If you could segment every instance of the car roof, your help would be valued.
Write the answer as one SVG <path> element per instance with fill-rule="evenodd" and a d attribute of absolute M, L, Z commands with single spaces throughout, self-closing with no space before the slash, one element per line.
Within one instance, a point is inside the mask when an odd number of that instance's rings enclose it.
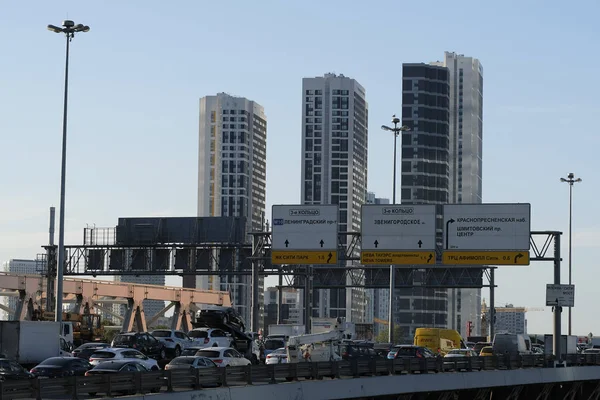
<path fill-rule="evenodd" d="M 126 360 L 116 360 L 104 361 L 101 363 L 97 364 L 94 368 L 94 369 L 99 370 L 103 369 L 102 366 L 109 365 L 109 364 L 116 365 L 123 365 L 132 363 L 137 364 L 143 365 L 142 363 L 136 360 L 133 360 L 130 359 Z"/>
<path fill-rule="evenodd" d="M 120 353 L 126 351 L 135 351 L 141 353 L 139 350 L 132 348 L 121 348 L 107 347 L 109 348 L 105 348 L 99 349 L 98 353 L 99 352 L 109 352 Z"/>
<path fill-rule="evenodd" d="M 206 347 L 199 350 L 211 350 L 220 351 L 233 349 L 230 347 Z"/>
<path fill-rule="evenodd" d="M 217 329 L 221 330 L 223 329 L 218 328 L 202 327 L 198 327 L 200 328 L 195 328 L 191 330 L 194 331 L 208 331 Z"/>

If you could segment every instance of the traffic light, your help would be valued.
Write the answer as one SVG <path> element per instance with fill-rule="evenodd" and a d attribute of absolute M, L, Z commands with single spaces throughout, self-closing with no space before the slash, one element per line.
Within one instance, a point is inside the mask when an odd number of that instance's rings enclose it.
<path fill-rule="evenodd" d="M 472 321 L 467 321 L 467 336 L 472 336 L 472 334 L 473 326 Z"/>

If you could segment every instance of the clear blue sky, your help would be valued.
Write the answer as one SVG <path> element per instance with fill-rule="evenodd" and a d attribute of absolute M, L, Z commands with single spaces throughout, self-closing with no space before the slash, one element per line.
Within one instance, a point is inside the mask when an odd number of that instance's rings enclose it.
<path fill-rule="evenodd" d="M 599 143 L 597 116 L 600 110 L 600 90 L 597 16 L 600 6 L 591 0 L 568 4 L 558 1 L 508 1 L 485 4 L 479 1 L 428 2 L 290 1 L 147 1 L 36 1 L 6 2 L 0 15 L 0 47 L 4 55 L 0 76 L 0 163 L 2 195 L 0 199 L 0 259 L 33 258 L 47 240 L 49 206 L 58 206 L 64 51 L 63 38 L 46 30 L 46 25 L 68 18 L 91 26 L 91 32 L 77 36 L 72 44 L 66 231 L 67 243 L 80 244 L 84 225 L 114 226 L 120 216 L 190 216 L 196 213 L 198 98 L 223 91 L 255 100 L 264 106 L 268 117 L 268 204 L 298 203 L 300 195 L 301 78 L 335 71 L 357 79 L 366 89 L 370 115 L 369 160 L 369 189 L 384 197 L 391 197 L 391 137 L 378 128 L 401 110 L 401 63 L 438 61 L 446 50 L 480 58 L 484 68 L 484 202 L 531 202 L 533 229 L 568 231 L 568 189 L 558 178 L 572 171 L 584 179 L 575 192 L 573 260 L 576 288 L 575 333 L 600 333 L 596 307 L 599 221 L 593 199 L 598 197 Z M 535 307 L 544 306 L 545 286 L 553 277 L 550 263 L 534 263 L 528 267 L 502 267 L 497 274 L 499 302 Z M 549 332 L 553 324 L 550 309 L 528 314 L 530 332 Z M 566 280 L 567 238 L 565 234 L 563 276 Z"/>

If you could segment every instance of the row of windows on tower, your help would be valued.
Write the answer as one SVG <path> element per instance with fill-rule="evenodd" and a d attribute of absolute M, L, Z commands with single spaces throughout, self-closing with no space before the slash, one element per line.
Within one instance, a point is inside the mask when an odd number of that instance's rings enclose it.
<path fill-rule="evenodd" d="M 426 133 L 412 134 L 409 133 L 402 136 L 402 146 L 418 146 L 435 147 L 443 149 L 448 149 L 449 145 L 449 137 L 444 135 L 430 134 Z"/>
<path fill-rule="evenodd" d="M 235 122 L 237 121 L 241 122 L 245 122 L 247 121 L 247 117 L 243 116 L 239 117 L 235 117 L 223 116 L 222 119 L 223 122 Z"/>
<path fill-rule="evenodd" d="M 423 92 L 440 94 L 445 95 L 449 95 L 450 91 L 448 82 L 444 82 L 423 80 L 419 80 L 403 79 L 403 92 Z"/>
<path fill-rule="evenodd" d="M 420 77 L 428 79 L 446 81 L 449 79 L 449 71 L 446 67 L 442 67 L 427 65 L 403 65 L 403 77 L 410 78 Z"/>
<path fill-rule="evenodd" d="M 401 164 L 401 168 L 402 174 L 423 173 L 436 175 L 443 176 L 449 176 L 449 167 L 448 163 L 437 163 L 426 161 L 422 161 L 418 160 L 414 161 L 407 161 L 403 160 Z"/>
<path fill-rule="evenodd" d="M 402 119 L 424 119 L 436 121 L 448 122 L 449 120 L 450 114 L 448 109 L 443 109 L 424 107 L 417 107 L 413 105 L 403 105 L 402 112 Z"/>
<path fill-rule="evenodd" d="M 433 189 L 413 188 L 415 189 L 407 188 L 401 188 L 401 196 L 402 200 L 413 201 L 420 201 L 439 204 L 443 203 L 447 203 L 448 199 L 448 194 L 447 189 Z"/>
<path fill-rule="evenodd" d="M 440 95 L 424 93 L 405 92 L 402 96 L 402 105 L 410 105 L 416 103 L 423 106 L 445 108 L 449 108 L 449 97 L 445 95 Z"/>
<path fill-rule="evenodd" d="M 424 159 L 430 162 L 439 162 L 444 163 L 448 162 L 449 158 L 449 152 L 447 148 L 444 150 L 440 150 L 422 147 L 402 147 L 402 159 L 414 158 Z"/>
<path fill-rule="evenodd" d="M 222 173 L 247 173 L 249 170 L 249 165 L 248 161 L 240 160 L 223 160 L 222 163 Z"/>

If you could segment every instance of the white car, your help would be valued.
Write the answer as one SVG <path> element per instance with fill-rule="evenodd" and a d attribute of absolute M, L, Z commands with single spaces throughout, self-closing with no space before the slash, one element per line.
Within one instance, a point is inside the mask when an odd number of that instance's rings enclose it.
<path fill-rule="evenodd" d="M 287 352 L 285 348 L 280 348 L 273 351 L 269 354 L 266 357 L 265 364 L 269 365 L 272 364 L 278 364 L 287 363 Z"/>
<path fill-rule="evenodd" d="M 90 364 L 95 366 L 105 361 L 122 360 L 129 361 L 127 360 L 136 361 L 140 363 L 150 370 L 156 370 L 160 369 L 156 360 L 148 357 L 139 351 L 134 349 L 126 348 L 104 348 L 93 353 L 89 359 Z"/>
<path fill-rule="evenodd" d="M 197 351 L 196 356 L 206 357 L 213 361 L 216 365 L 220 367 L 233 366 L 245 366 L 251 364 L 250 360 L 247 359 L 235 349 L 227 347 L 210 347 Z"/>
<path fill-rule="evenodd" d="M 166 350 L 174 354 L 174 357 L 180 357 L 182 350 L 193 344 L 193 340 L 188 335 L 181 331 L 174 331 L 166 329 L 158 329 L 150 332 L 152 336 L 161 341 L 164 345 Z"/>
<path fill-rule="evenodd" d="M 193 341 L 193 346 L 210 347 L 231 347 L 234 340 L 231 335 L 220 329 L 210 328 L 197 328 L 189 331 L 188 335 Z"/>

